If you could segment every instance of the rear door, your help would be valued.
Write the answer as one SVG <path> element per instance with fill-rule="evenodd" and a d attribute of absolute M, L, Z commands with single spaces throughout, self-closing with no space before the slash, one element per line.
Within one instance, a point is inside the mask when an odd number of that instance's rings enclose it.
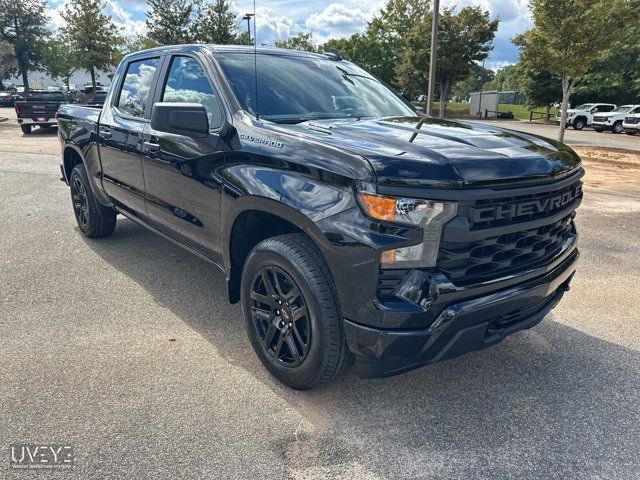
<path fill-rule="evenodd" d="M 203 59 L 194 55 L 177 54 L 167 57 L 155 99 L 156 101 L 171 102 L 200 103 L 205 106 L 208 114 L 210 131 L 204 139 L 153 130 L 150 125 L 144 130 L 143 165 L 146 188 L 147 210 L 152 225 L 172 237 L 208 255 L 216 260 L 220 259 L 220 180 L 216 174 L 224 155 L 218 146 L 225 143 L 219 141 L 225 115 L 213 78 L 205 69 Z"/>
<path fill-rule="evenodd" d="M 150 107 L 149 103 L 161 64 L 161 56 L 154 56 L 147 58 L 135 58 L 123 67 L 123 72 L 119 77 L 119 81 L 109 102 L 105 106 L 101 115 L 98 134 L 103 181 L 103 188 L 118 206 L 138 216 L 144 217 L 146 215 L 144 197 L 145 190 L 141 159 L 142 145 L 142 132 L 149 121 Z"/>

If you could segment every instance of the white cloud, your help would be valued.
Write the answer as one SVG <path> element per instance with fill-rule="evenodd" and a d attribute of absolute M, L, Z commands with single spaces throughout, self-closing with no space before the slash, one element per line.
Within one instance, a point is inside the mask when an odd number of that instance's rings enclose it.
<path fill-rule="evenodd" d="M 305 21 L 305 25 L 311 32 L 317 32 L 318 40 L 323 41 L 329 38 L 337 38 L 347 36 L 355 32 L 364 30 L 371 16 L 357 8 L 351 8 L 341 3 L 332 3 L 320 12 L 311 14 Z"/>

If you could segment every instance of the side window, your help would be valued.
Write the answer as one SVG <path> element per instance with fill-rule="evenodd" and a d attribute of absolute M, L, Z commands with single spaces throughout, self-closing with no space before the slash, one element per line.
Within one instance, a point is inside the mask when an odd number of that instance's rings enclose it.
<path fill-rule="evenodd" d="M 209 81 L 203 68 L 198 61 L 190 57 L 182 56 L 175 56 L 172 60 L 162 97 L 162 102 L 200 103 L 205 107 L 208 115 L 210 128 L 214 129 L 220 127 L 222 122 L 222 113 L 216 99 L 216 95 Z"/>
<path fill-rule="evenodd" d="M 611 112 L 615 107 L 608 105 L 603 105 L 605 106 L 600 106 L 599 111 L 602 112 Z"/>
<path fill-rule="evenodd" d="M 640 107 L 637 107 L 631 111 L 630 114 L 635 114 L 640 113 Z"/>
<path fill-rule="evenodd" d="M 139 61 L 135 61 L 128 64 L 121 90 L 119 96 L 117 107 L 122 113 L 133 116 L 142 118 L 144 116 L 152 81 L 157 67 L 158 59 L 152 58 Z"/>

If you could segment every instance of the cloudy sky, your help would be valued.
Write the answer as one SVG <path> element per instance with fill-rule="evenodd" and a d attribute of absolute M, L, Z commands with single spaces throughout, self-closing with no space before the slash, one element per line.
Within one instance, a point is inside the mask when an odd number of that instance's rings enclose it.
<path fill-rule="evenodd" d="M 284 39 L 301 31 L 312 32 L 318 43 L 330 38 L 344 37 L 364 30 L 366 25 L 384 4 L 386 0 L 257 0 L 257 12 L 258 42 L 272 44 L 277 39 Z M 493 16 L 501 18 L 500 27 L 495 40 L 495 48 L 487 62 L 487 66 L 494 69 L 507 64 L 514 63 L 517 59 L 517 51 L 509 41 L 513 36 L 527 29 L 530 24 L 530 13 L 525 0 L 441 0 L 442 6 L 451 6 L 480 5 Z M 105 13 L 111 16 L 115 24 L 127 33 L 145 33 L 145 20 L 146 0 L 106 0 Z M 62 24 L 60 13 L 66 0 L 48 0 L 52 22 L 54 26 Z M 239 16 L 253 10 L 253 0 L 234 0 L 233 9 Z"/>

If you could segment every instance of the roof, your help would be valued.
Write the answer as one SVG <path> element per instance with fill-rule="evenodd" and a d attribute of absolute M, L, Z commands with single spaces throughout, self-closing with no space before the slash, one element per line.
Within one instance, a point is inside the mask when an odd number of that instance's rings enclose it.
<path fill-rule="evenodd" d="M 185 52 L 189 52 L 206 50 L 212 53 L 237 53 L 254 54 L 254 52 L 260 55 L 287 55 L 305 57 L 328 58 L 322 54 L 298 50 L 287 49 L 271 47 L 256 47 L 248 45 L 227 45 L 205 44 L 182 44 L 180 45 L 172 45 L 157 47 L 132 53 L 126 57 L 136 57 L 140 55 L 152 53 Z"/>

